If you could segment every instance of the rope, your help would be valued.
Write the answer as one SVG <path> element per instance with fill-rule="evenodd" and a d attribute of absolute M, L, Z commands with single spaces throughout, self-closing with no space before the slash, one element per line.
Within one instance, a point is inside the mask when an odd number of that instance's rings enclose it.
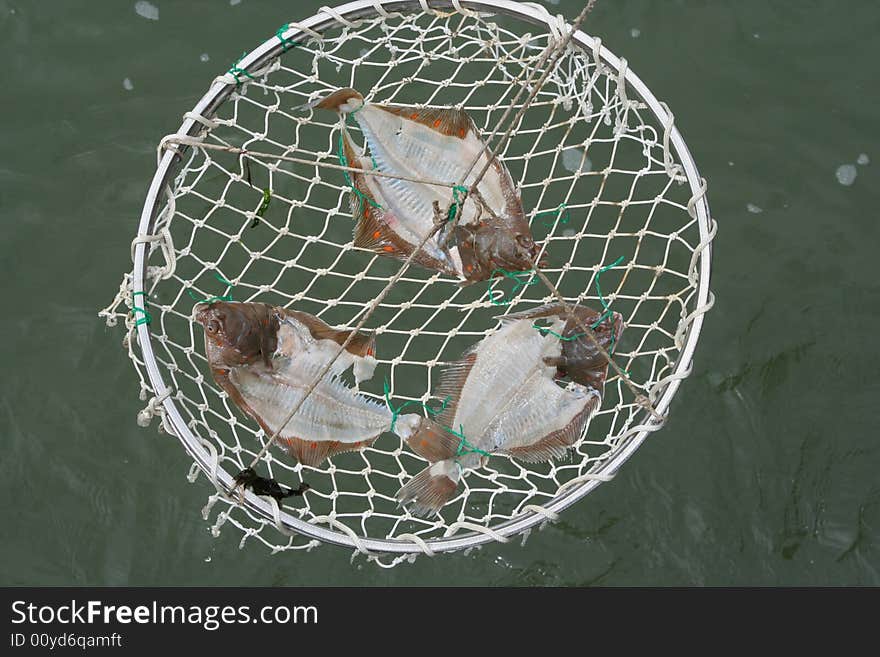
<path fill-rule="evenodd" d="M 442 225 L 437 223 L 421 242 L 409 255 L 395 274 L 369 306 L 367 311 L 336 352 L 332 359 L 327 363 L 266 443 L 254 458 L 250 467 L 254 467 L 268 450 L 291 419 L 301 407 L 349 344 L 357 333 L 366 323 L 381 302 L 408 269 L 416 256 L 430 239 L 440 231 Z M 510 137 L 514 124 L 527 108 L 559 59 L 575 33 L 595 3 L 595 0 L 589 0 L 578 17 L 571 31 L 556 50 L 557 55 L 541 77 L 532 93 L 521 108 L 513 124 L 509 127 L 502 140 L 504 144 Z M 479 182 L 485 175 L 494 158 L 494 154 L 469 188 L 474 193 Z M 536 269 L 535 270 L 555 292 L 561 299 L 561 295 L 543 273 Z M 484 148 L 470 166 L 471 171 L 488 148 L 488 144 L 484 144 Z M 607 355 L 592 335 L 589 335 L 603 355 Z M 512 104 L 499 121 L 499 127 L 512 108 Z M 468 171 L 458 184 L 461 185 L 467 177 Z M 563 304 L 569 314 L 570 311 L 563 298 Z M 550 52 L 549 48 L 543 59 L 546 60 Z M 444 245 L 451 235 L 451 230 L 443 244 Z M 532 262 L 533 269 L 537 266 Z"/>
<path fill-rule="evenodd" d="M 165 137 L 163 143 L 179 144 L 193 146 L 206 150 L 213 150 L 226 152 L 242 156 L 247 156 L 272 160 L 277 160 L 312 166 L 344 171 L 361 173 L 367 175 L 421 183 L 435 186 L 452 188 L 457 185 L 452 182 L 413 177 L 392 173 L 387 173 L 376 170 L 370 170 L 305 159 L 284 155 L 250 150 L 232 146 L 227 144 L 218 144 L 204 143 L 201 138 L 191 137 L 184 135 L 173 134 Z"/>

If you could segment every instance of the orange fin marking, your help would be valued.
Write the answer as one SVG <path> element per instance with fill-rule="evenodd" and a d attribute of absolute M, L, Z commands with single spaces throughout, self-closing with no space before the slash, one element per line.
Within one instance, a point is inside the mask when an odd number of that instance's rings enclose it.
<path fill-rule="evenodd" d="M 317 467 L 327 459 L 340 453 L 352 451 L 356 451 L 373 443 L 378 436 L 369 439 L 352 443 L 346 443 L 338 441 L 306 441 L 296 437 L 278 438 L 279 445 L 283 447 L 291 457 L 304 465 L 312 467 Z"/>
<path fill-rule="evenodd" d="M 444 135 L 464 139 L 468 132 L 472 130 L 476 133 L 476 128 L 471 118 L 465 111 L 455 108 L 418 108 L 407 106 L 392 106 L 376 105 L 374 106 L 396 115 L 403 115 L 408 119 L 426 126 Z"/>

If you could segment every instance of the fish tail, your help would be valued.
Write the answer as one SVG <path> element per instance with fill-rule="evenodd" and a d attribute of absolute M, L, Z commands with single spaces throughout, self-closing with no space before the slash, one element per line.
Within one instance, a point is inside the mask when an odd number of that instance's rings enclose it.
<path fill-rule="evenodd" d="M 458 463 L 453 460 L 445 460 L 430 465 L 417 474 L 397 492 L 396 497 L 401 505 L 412 503 L 410 511 L 413 515 L 425 517 L 437 513 L 450 499 L 454 494 L 458 486 L 461 476 L 461 468 Z"/>
<path fill-rule="evenodd" d="M 331 93 L 309 105 L 317 109 L 325 109 L 335 111 L 341 114 L 347 114 L 361 108 L 364 103 L 364 96 L 353 88 L 344 88 Z"/>

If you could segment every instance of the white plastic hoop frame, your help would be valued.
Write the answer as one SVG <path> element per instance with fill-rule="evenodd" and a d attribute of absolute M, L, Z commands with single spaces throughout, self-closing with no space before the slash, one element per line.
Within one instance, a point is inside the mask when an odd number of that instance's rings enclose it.
<path fill-rule="evenodd" d="M 244 491 L 243 503 L 248 511 L 283 529 L 322 542 L 354 548 L 358 552 L 396 555 L 433 554 L 475 547 L 493 541 L 505 541 L 550 519 L 612 477 L 652 431 L 658 430 L 663 423 L 646 414 L 644 422 L 632 428 L 611 456 L 597 465 L 594 471 L 560 490 L 550 502 L 540 507 L 531 504 L 516 516 L 490 528 L 479 527 L 463 533 L 425 541 L 417 536 L 389 539 L 356 536 L 347 526 L 336 532 L 337 523 L 328 523 L 330 527 L 303 521 L 284 511 L 272 500 Z M 618 73 L 631 94 L 644 102 L 665 130 L 664 145 L 676 155 L 692 194 L 688 209 L 699 226 L 700 244 L 693 254 L 700 262 L 694 264 L 699 273 L 696 308 L 692 316 L 682 322 L 687 328 L 674 372 L 663 379 L 660 395 L 652 400 L 659 415 L 664 416 L 683 378 L 689 374 L 705 311 L 711 306 L 710 278 L 711 246 L 714 230 L 705 193 L 705 185 L 669 110 L 623 61 L 582 31 L 576 31 L 571 42 Z M 360 0 L 322 11 L 299 23 L 291 24 L 284 37 L 293 42 L 360 19 L 399 12 L 434 10 L 474 11 L 501 14 L 546 27 L 551 33 L 560 34 L 560 21 L 540 6 L 503 0 Z M 162 409 L 163 426 L 179 439 L 200 470 L 228 491 L 233 485 L 233 475 L 217 467 L 211 452 L 186 424 L 164 379 L 152 349 L 149 323 L 139 323 L 136 328 L 146 372 L 154 392 L 152 405 Z M 132 294 L 146 292 L 148 244 L 158 238 L 154 234 L 162 191 L 168 183 L 179 146 L 163 149 L 145 202 L 133 247 L 134 265 L 132 281 Z M 217 79 L 181 124 L 177 136 L 194 136 L 205 127 L 205 122 L 237 86 L 228 75 Z M 286 48 L 279 38 L 273 37 L 245 56 L 236 66 L 248 72 L 260 71 Z"/>

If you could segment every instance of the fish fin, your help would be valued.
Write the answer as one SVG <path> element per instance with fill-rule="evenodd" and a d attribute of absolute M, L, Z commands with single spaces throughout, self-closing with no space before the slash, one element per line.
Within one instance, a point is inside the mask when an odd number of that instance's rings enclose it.
<path fill-rule="evenodd" d="M 402 239 L 377 216 L 377 209 L 355 196 L 352 201 L 353 207 L 357 204 L 354 210 L 357 223 L 355 229 L 354 242 L 355 246 L 369 250 L 379 254 L 398 259 L 405 259 L 414 248 Z M 367 193 L 368 198 L 373 198 Z"/>
<path fill-rule="evenodd" d="M 317 467 L 328 458 L 340 453 L 359 450 L 372 444 L 378 436 L 352 443 L 337 441 L 308 441 L 295 437 L 278 437 L 277 443 L 284 448 L 291 457 L 306 466 Z"/>
<path fill-rule="evenodd" d="M 496 316 L 495 318 L 504 323 L 513 322 L 522 319 L 534 319 L 553 316 L 564 316 L 564 311 L 562 305 L 558 303 L 548 303 L 528 310 Z"/>
<path fill-rule="evenodd" d="M 352 199 L 353 213 L 357 222 L 355 230 L 354 245 L 381 255 L 403 261 L 407 260 L 416 246 L 411 244 L 400 237 L 380 219 L 380 213 L 385 212 L 380 208 L 374 208 L 367 202 L 362 203 L 355 194 Z M 452 266 L 426 254 L 420 249 L 413 258 L 413 262 L 427 269 L 439 271 L 448 275 L 458 277 L 459 273 Z M 373 198 L 364 185 L 361 189 L 367 197 Z"/>
<path fill-rule="evenodd" d="M 308 313 L 279 308 L 279 312 L 288 317 L 292 318 L 306 326 L 313 338 L 317 340 L 329 339 L 341 346 L 353 331 L 348 329 L 337 329 L 333 328 L 320 319 Z M 375 336 L 367 333 L 358 331 L 345 349 L 354 356 L 364 357 L 375 355 Z"/>
<path fill-rule="evenodd" d="M 431 419 L 422 418 L 417 430 L 406 438 L 406 443 L 416 454 L 433 463 L 450 459 L 455 457 L 461 443 L 461 439 L 443 428 Z"/>
<path fill-rule="evenodd" d="M 580 437 L 586 422 L 598 405 L 599 397 L 594 397 L 587 402 L 584 409 L 579 413 L 564 427 L 545 436 L 533 444 L 528 446 L 511 448 L 500 451 L 516 459 L 531 463 L 544 462 L 564 457 L 569 449 Z"/>
<path fill-rule="evenodd" d="M 448 398 L 444 409 L 437 417 L 435 421 L 440 425 L 451 426 L 454 420 L 462 389 L 477 358 L 476 349 L 479 343 L 467 350 L 461 359 L 453 362 L 444 368 L 441 374 L 439 384 L 435 391 L 434 396 L 444 401 Z"/>
<path fill-rule="evenodd" d="M 437 513 L 449 500 L 454 494 L 458 486 L 461 474 L 461 468 L 453 461 L 443 461 L 433 464 L 419 472 L 397 492 L 396 498 L 401 505 L 413 503 L 410 511 L 413 515 L 425 517 Z"/>
<path fill-rule="evenodd" d="M 456 108 L 418 108 L 410 106 L 397 106 L 375 105 L 376 107 L 401 117 L 424 125 L 444 135 L 464 139 L 470 131 L 477 133 L 477 129 L 469 115 L 463 110 Z"/>
<path fill-rule="evenodd" d="M 347 114 L 358 109 L 363 106 L 364 98 L 359 92 L 352 88 L 342 88 L 316 101 L 310 103 L 310 106 L 317 109 L 325 109 L 335 111 L 343 114 Z"/>

